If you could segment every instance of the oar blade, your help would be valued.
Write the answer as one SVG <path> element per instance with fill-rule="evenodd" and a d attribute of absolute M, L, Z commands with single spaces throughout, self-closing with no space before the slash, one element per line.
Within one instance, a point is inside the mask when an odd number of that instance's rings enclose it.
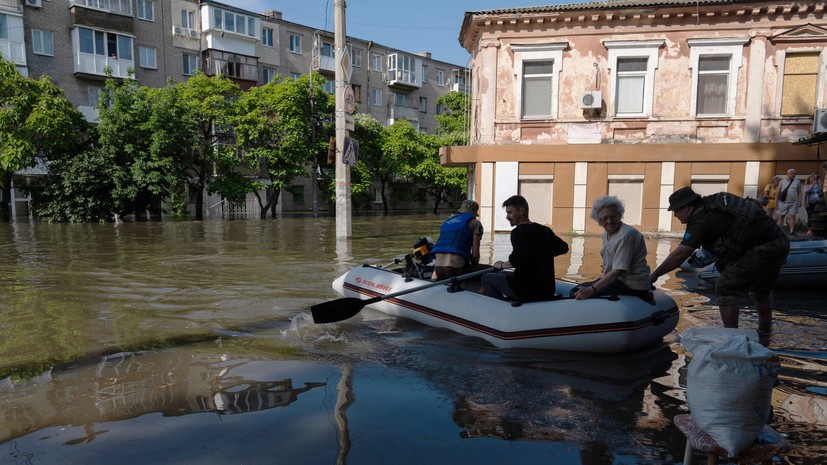
<path fill-rule="evenodd" d="M 348 319 L 358 314 L 369 301 L 357 298 L 342 298 L 322 303 L 311 306 L 311 311 L 314 323 L 319 324 L 336 322 Z"/>

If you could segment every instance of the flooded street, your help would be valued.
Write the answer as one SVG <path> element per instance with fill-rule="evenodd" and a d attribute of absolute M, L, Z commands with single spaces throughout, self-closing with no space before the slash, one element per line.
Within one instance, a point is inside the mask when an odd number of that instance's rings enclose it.
<path fill-rule="evenodd" d="M 0 224 L 0 464 L 420 464 L 427 463 L 633 465 L 682 463 L 685 439 L 672 423 L 673 416 L 685 412 L 686 360 L 677 333 L 693 326 L 721 326 L 711 287 L 689 272 L 671 273 L 656 283 L 680 304 L 679 328 L 660 345 L 621 356 L 496 349 L 481 340 L 389 317 L 369 309 L 337 324 L 314 325 L 309 306 L 337 298 L 329 284 L 348 269 L 364 263 L 385 264 L 410 251 L 419 237 L 436 237 L 443 215 L 353 217 L 353 239 L 336 243 L 334 218 L 282 218 L 274 220 L 97 224 L 90 225 Z M 827 464 L 827 294 L 776 293 L 775 327 L 768 346 L 782 356 L 782 370 L 773 398 L 775 428 L 788 436 L 793 445 L 780 464 Z M 559 278 L 581 281 L 600 274 L 600 237 L 571 237 L 557 231 L 571 245 L 571 251 L 555 260 Z M 484 235 L 482 263 L 505 259 L 511 249 L 508 234 Z M 677 242 L 672 238 L 652 238 L 647 240 L 650 267 L 660 262 Z M 755 329 L 757 316 L 750 310 L 741 313 L 741 327 Z"/>

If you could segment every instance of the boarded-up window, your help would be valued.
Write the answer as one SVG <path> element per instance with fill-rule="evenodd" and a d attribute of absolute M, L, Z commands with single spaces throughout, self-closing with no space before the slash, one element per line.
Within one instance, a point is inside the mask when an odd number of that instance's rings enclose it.
<path fill-rule="evenodd" d="M 787 54 L 784 69 L 781 115 L 811 115 L 815 107 L 819 54 L 815 53 Z"/>

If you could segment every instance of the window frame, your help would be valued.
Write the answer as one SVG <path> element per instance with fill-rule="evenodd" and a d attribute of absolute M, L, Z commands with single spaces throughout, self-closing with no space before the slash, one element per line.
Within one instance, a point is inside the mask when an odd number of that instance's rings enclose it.
<path fill-rule="evenodd" d="M 665 39 L 655 39 L 651 40 L 631 41 L 627 40 L 615 41 L 607 40 L 602 43 L 608 50 L 608 65 L 610 70 L 614 72 L 611 84 L 611 94 L 606 101 L 611 103 L 611 115 L 615 118 L 649 118 L 653 116 L 654 85 L 655 72 L 659 64 L 659 49 L 665 45 Z M 617 66 L 618 60 L 627 58 L 647 58 L 647 68 L 644 75 L 644 83 L 642 107 L 642 112 L 617 114 L 617 99 L 618 79 Z"/>
<path fill-rule="evenodd" d="M 292 34 L 292 32 L 289 36 L 289 41 L 288 50 L 289 52 L 301 55 L 302 53 L 302 39 L 301 35 L 297 34 Z"/>
<path fill-rule="evenodd" d="M 373 88 L 375 89 L 371 89 L 371 105 L 374 106 L 381 106 L 382 104 L 382 93 L 383 95 L 382 89 L 381 89 Z"/>
<path fill-rule="evenodd" d="M 380 72 L 384 71 L 384 61 L 382 55 L 377 53 L 371 53 L 371 70 Z"/>
<path fill-rule="evenodd" d="M 515 92 L 515 103 L 519 105 L 517 113 L 520 120 L 537 120 L 556 119 L 558 115 L 559 95 L 560 77 L 563 67 L 563 50 L 569 47 L 569 43 L 567 41 L 539 44 L 514 44 L 510 46 L 514 54 L 514 64 L 516 73 Z M 552 71 L 549 77 L 551 81 L 550 91 L 549 114 L 545 115 L 524 115 L 524 103 L 523 86 L 525 75 L 525 62 L 541 62 L 543 61 L 552 61 Z"/>
<path fill-rule="evenodd" d="M 749 42 L 749 37 L 737 37 L 733 38 L 710 38 L 688 39 L 687 43 L 690 48 L 690 65 L 692 72 L 691 115 L 696 118 L 709 118 L 734 117 L 737 99 L 737 88 L 739 72 L 743 62 L 744 45 Z M 722 114 L 698 114 L 697 107 L 699 72 L 699 62 L 702 57 L 726 56 L 730 55 L 730 66 L 728 74 L 727 97 L 726 112 Z"/>
<path fill-rule="evenodd" d="M 54 36 L 53 32 L 39 29 L 32 29 L 31 32 L 33 53 L 36 55 L 49 56 L 54 57 Z M 37 43 L 40 43 L 42 50 L 37 47 Z M 40 35 L 39 40 L 36 39 L 36 35 Z M 48 35 L 48 42 L 46 39 Z"/>
<path fill-rule="evenodd" d="M 136 16 L 138 19 L 147 21 L 151 22 L 155 22 L 154 13 L 154 1 L 150 0 L 136 0 Z M 143 15 L 148 11 L 149 14 L 147 18 Z"/>
<path fill-rule="evenodd" d="M 418 108 L 420 113 L 427 113 L 427 107 L 428 101 L 427 97 L 423 96 L 419 96 L 419 106 Z"/>
<path fill-rule="evenodd" d="M 274 47 L 274 29 L 267 27 L 262 27 L 261 38 L 262 45 L 265 47 L 272 48 Z"/>
<path fill-rule="evenodd" d="M 194 54 L 185 53 L 181 55 L 185 61 L 183 63 L 183 74 L 187 76 L 193 76 L 199 70 L 200 66 L 198 56 Z M 194 61 L 194 63 L 191 62 Z"/>
<path fill-rule="evenodd" d="M 267 67 L 262 67 L 262 82 L 263 84 L 267 84 L 275 79 L 277 73 L 275 68 Z"/>
<path fill-rule="evenodd" d="M 362 67 L 362 49 L 354 47 L 351 47 L 351 62 L 353 67 L 360 68 Z"/>
<path fill-rule="evenodd" d="M 138 52 L 139 58 L 138 62 L 140 67 L 150 69 L 158 69 L 157 62 L 157 49 L 158 48 L 144 45 L 138 45 Z M 153 52 L 152 58 L 155 63 L 151 65 L 144 62 L 144 50 Z"/>
<path fill-rule="evenodd" d="M 804 47 L 806 48 L 800 48 L 778 51 L 776 61 L 779 65 L 778 73 L 779 77 L 777 85 L 777 96 L 778 94 L 776 114 L 785 118 L 790 117 L 805 116 L 805 114 L 791 113 L 784 113 L 785 79 L 788 75 L 786 70 L 789 56 L 794 56 L 814 54 L 818 54 L 818 66 L 816 72 L 816 85 L 814 97 L 815 98 L 814 107 L 818 107 L 819 102 L 823 101 L 823 92 L 818 83 L 824 82 L 825 76 L 827 76 L 827 53 L 821 48 Z M 806 114 L 806 116 L 811 116 L 812 112 Z"/>

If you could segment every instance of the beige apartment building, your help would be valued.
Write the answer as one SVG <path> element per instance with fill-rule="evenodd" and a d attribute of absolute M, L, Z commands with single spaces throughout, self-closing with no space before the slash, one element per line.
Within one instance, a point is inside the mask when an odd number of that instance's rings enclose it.
<path fill-rule="evenodd" d="M 324 91 L 334 93 L 334 43 L 332 31 L 323 31 L 284 20 L 280 11 L 256 13 L 209 0 L 0 0 L 0 51 L 5 59 L 13 61 L 22 74 L 34 78 L 47 75 L 64 90 L 66 96 L 91 122 L 97 119 L 96 105 L 106 77 L 105 69 L 109 68 L 115 78 L 126 78 L 131 69 L 140 85 L 162 87 L 168 78 L 181 82 L 198 70 L 230 77 L 244 90 L 267 83 L 278 76 L 295 77 L 313 70 L 328 78 Z M 432 132 L 436 129 L 437 98 L 451 90 L 464 90 L 466 71 L 462 66 L 432 59 L 430 53 L 414 53 L 351 37 L 347 39 L 353 66 L 350 82 L 354 90 L 358 112 L 369 113 L 383 123 L 390 124 L 399 119 L 407 120 L 421 131 Z M 282 210 L 306 210 L 312 207 L 310 183 L 305 179 L 296 181 L 299 194 L 280 195 Z M 220 198 L 209 198 L 205 204 L 211 207 L 207 215 L 226 214 L 227 207 Z M 20 198 L 14 204 L 20 212 L 26 209 L 28 199 Z M 251 194 L 247 205 L 240 208 L 249 211 L 258 207 Z"/>
<path fill-rule="evenodd" d="M 621 0 L 614 1 L 466 12 L 459 40 L 471 54 L 472 113 L 471 146 L 443 148 L 443 164 L 470 167 L 469 190 L 480 201 L 482 222 L 489 231 L 510 229 L 500 206 L 505 198 L 518 192 L 529 199 L 532 220 L 553 225 L 556 231 L 600 232 L 599 226 L 589 217 L 592 200 L 606 194 L 618 195 L 626 205 L 625 221 L 644 231 L 683 231 L 681 224 L 667 211 L 668 195 L 687 184 L 703 195 L 723 190 L 753 198 L 775 175 L 795 167 L 801 177 L 820 171 L 826 154 L 814 142 L 827 137 L 827 29 L 825 1 L 663 0 Z"/>

